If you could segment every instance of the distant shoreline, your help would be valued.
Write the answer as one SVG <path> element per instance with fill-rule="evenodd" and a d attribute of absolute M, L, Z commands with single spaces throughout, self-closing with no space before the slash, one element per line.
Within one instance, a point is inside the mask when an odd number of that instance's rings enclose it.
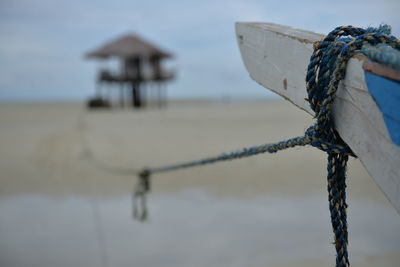
<path fill-rule="evenodd" d="M 250 103 L 254 102 L 258 103 L 263 102 L 283 102 L 283 99 L 279 97 L 267 98 L 244 98 L 242 99 L 234 97 L 236 98 L 196 98 L 174 99 L 168 100 L 167 104 L 186 104 L 191 103 L 195 104 L 206 103 L 224 104 L 235 103 Z M 68 100 L 47 100 L 37 99 L 39 100 L 31 99 L 27 100 L 21 99 L 10 99 L 12 100 L 4 99 L 0 99 L 0 105 L 11 104 L 71 104 L 80 104 L 84 105 L 86 102 L 86 100 L 78 100 L 74 99 Z M 118 103 L 115 103 L 115 107 L 118 108 Z M 132 107 L 127 105 L 126 108 Z"/>

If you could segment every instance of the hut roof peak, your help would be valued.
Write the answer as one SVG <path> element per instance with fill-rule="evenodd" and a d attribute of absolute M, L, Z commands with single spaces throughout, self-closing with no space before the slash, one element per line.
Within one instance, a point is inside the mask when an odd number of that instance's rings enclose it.
<path fill-rule="evenodd" d="M 86 54 L 87 57 L 92 58 L 104 58 L 113 57 L 113 56 L 122 58 L 143 57 L 155 56 L 164 57 L 171 57 L 172 55 L 168 52 L 162 50 L 156 46 L 140 37 L 136 34 L 132 33 L 128 33 L 112 40 L 106 43 L 101 47 L 90 52 Z"/>

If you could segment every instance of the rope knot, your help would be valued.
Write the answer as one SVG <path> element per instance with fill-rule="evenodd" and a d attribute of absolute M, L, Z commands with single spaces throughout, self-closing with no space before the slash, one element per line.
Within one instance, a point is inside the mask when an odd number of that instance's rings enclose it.
<path fill-rule="evenodd" d="M 147 169 L 145 169 L 138 173 L 139 179 L 139 183 L 142 185 L 143 189 L 145 192 L 146 193 L 150 191 L 150 171 Z"/>
<path fill-rule="evenodd" d="M 138 173 L 138 179 L 137 183 L 134 188 L 132 196 L 133 212 L 133 218 L 140 220 L 138 221 L 143 221 L 147 220 L 148 216 L 148 213 L 146 201 L 146 195 L 150 190 L 150 172 L 148 169 L 144 169 Z"/>

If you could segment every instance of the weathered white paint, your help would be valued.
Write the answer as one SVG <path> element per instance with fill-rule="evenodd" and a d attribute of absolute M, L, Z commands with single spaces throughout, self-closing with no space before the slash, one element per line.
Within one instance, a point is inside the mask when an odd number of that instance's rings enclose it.
<path fill-rule="evenodd" d="M 392 143 L 381 113 L 378 107 L 368 91 L 365 80 L 362 64 L 365 59 L 361 56 L 356 56 L 349 60 L 345 79 L 340 84 L 337 92 L 337 96 L 333 106 L 333 115 L 338 132 L 359 158 L 369 173 L 396 209 L 400 214 L 400 148 Z M 305 77 L 308 63 L 313 50 L 313 43 L 322 39 L 324 35 L 269 23 L 236 23 L 236 33 L 243 61 L 251 77 L 261 85 L 275 92 L 305 111 L 313 115 L 314 114 L 305 98 L 307 99 Z"/>

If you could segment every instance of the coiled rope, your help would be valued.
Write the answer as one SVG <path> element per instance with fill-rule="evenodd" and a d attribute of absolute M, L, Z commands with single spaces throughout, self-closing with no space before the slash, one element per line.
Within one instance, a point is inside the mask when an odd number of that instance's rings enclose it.
<path fill-rule="evenodd" d="M 335 239 L 336 257 L 336 267 L 349 266 L 347 247 L 348 241 L 346 205 L 346 167 L 349 156 L 357 157 L 341 138 L 335 129 L 332 117 L 332 105 L 334 101 L 339 83 L 345 76 L 347 61 L 356 53 L 361 51 L 364 45 L 369 46 L 366 50 L 370 51 L 370 47 L 381 43 L 400 51 L 400 41 L 394 37 L 390 35 L 390 26 L 383 25 L 378 28 L 369 28 L 365 29 L 348 26 L 337 27 L 322 40 L 314 44 L 314 51 L 310 59 L 306 79 L 308 98 L 311 107 L 315 113 L 316 123 L 306 130 L 305 135 L 276 143 L 260 145 L 194 161 L 154 168 L 146 168 L 138 173 L 140 189 L 138 195 L 144 194 L 150 190 L 149 181 L 151 174 L 165 172 L 224 161 L 247 157 L 267 152 L 272 153 L 292 147 L 310 145 L 325 151 L 328 155 L 327 173 L 330 215 Z"/>

